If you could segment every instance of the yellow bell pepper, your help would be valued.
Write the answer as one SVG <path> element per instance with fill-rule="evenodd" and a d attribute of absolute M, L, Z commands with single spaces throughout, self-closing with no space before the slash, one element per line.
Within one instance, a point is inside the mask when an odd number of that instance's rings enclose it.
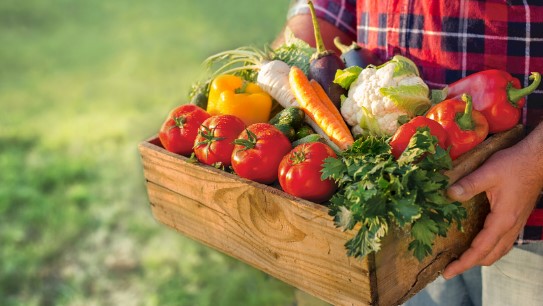
<path fill-rule="evenodd" d="M 207 111 L 210 115 L 229 114 L 239 117 L 247 125 L 262 122 L 267 122 L 270 116 L 272 104 L 272 100 L 271 96 L 262 90 L 257 84 L 245 81 L 240 77 L 233 75 L 220 75 L 213 80 L 210 87 Z"/>

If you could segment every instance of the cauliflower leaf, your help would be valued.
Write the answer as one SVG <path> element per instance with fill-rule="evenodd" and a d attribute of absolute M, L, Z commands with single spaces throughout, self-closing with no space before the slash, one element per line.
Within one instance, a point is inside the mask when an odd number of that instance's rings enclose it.
<path fill-rule="evenodd" d="M 383 87 L 379 89 L 380 93 L 394 102 L 394 103 L 399 109 L 404 110 L 412 117 L 423 114 L 431 105 L 431 101 L 429 98 L 429 88 L 423 83 L 412 85 L 406 85 L 387 87 Z"/>

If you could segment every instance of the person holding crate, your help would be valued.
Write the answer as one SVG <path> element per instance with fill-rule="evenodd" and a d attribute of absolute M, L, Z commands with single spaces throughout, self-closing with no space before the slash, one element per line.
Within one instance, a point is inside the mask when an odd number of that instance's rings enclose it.
<path fill-rule="evenodd" d="M 543 72 L 543 5 L 530 0 L 489 1 L 431 1 L 413 0 L 409 1 L 313 0 L 326 48 L 337 51 L 332 40 L 337 37 L 343 42 L 355 41 L 382 62 L 399 53 L 414 61 L 420 69 L 422 77 L 430 87 L 441 88 L 475 72 L 491 69 L 503 70 L 518 78 L 523 86 L 528 86 L 530 73 L 534 71 Z M 468 250 L 444 269 L 443 275 L 404 305 L 543 305 L 543 198 L 541 194 L 543 186 L 543 90 L 539 89 L 529 95 L 523 110 L 522 123 L 526 128 L 526 137 L 514 146 L 497 152 L 479 168 L 450 187 L 447 194 L 454 200 L 465 201 L 484 191 L 489 199 L 491 210 L 480 233 L 476 236 Z M 314 38 L 307 0 L 293 1 L 290 6 L 286 25 L 294 35 L 314 45 Z M 279 44 L 284 36 L 280 35 L 274 44 Z"/>

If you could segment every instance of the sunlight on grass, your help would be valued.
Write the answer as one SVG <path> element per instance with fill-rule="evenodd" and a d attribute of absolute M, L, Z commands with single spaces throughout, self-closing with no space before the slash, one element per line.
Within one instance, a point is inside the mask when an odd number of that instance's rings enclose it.
<path fill-rule="evenodd" d="M 0 170 L 0 299 L 4 305 L 291 305 L 293 296 L 292 288 L 244 264 L 191 240 L 156 222 L 151 216 L 137 147 L 138 143 L 155 134 L 170 109 L 186 101 L 190 85 L 203 76 L 202 61 L 212 53 L 245 45 L 263 45 L 272 40 L 283 24 L 288 2 L 220 1 L 131 1 L 7 0 L 0 3 L 0 98 L 4 111 L 0 112 Z"/>

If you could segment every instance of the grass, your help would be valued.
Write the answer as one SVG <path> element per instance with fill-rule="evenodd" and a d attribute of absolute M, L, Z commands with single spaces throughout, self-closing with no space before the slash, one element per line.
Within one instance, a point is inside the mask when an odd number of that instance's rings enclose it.
<path fill-rule="evenodd" d="M 131 1 L 5 0 L 0 3 L 0 141 L 0 300 L 3 305 L 291 305 L 295 296 L 293 288 L 246 265 L 180 235 L 156 222 L 150 213 L 137 146 L 139 142 L 156 133 L 165 116 L 172 107 L 185 102 L 190 85 L 201 76 L 203 59 L 216 52 L 245 45 L 261 46 L 272 40 L 284 22 L 288 1 L 212 0 L 190 1 Z"/>

